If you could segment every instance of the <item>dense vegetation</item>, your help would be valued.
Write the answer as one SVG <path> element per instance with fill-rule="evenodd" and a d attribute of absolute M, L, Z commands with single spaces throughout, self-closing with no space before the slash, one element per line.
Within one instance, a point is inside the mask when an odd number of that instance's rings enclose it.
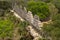
<path fill-rule="evenodd" d="M 41 21 L 45 20 L 48 16 L 49 18 L 50 13 L 49 12 L 48 5 L 46 3 L 42 2 L 30 1 L 27 3 L 27 10 L 32 11 L 33 16 L 34 15 L 38 15 Z"/>
<path fill-rule="evenodd" d="M 0 40 L 17 40 L 18 38 L 19 40 L 24 40 L 25 38 L 26 40 L 32 40 L 34 38 L 29 34 L 29 32 L 26 30 L 26 28 L 29 25 L 28 22 L 25 21 L 23 22 L 21 20 L 15 17 L 12 12 L 11 13 L 9 9 L 11 9 L 11 7 L 10 7 L 11 5 L 9 5 L 10 3 L 5 1 L 0 1 L 0 3 L 1 5 L 0 5 L 0 8 L 1 10 L 0 10 Z M 16 32 L 15 30 L 17 30 Z M 15 33 L 15 36 L 14 36 Z M 16 37 L 15 37 L 16 36 Z"/>
<path fill-rule="evenodd" d="M 32 39 L 32 36 L 28 33 L 28 31 L 26 30 L 26 27 L 27 27 L 28 23 L 25 20 L 24 22 L 20 21 L 20 19 L 18 19 L 13 15 L 14 14 L 8 11 L 6 11 L 4 12 L 5 14 L 5 15 L 0 17 L 0 37 L 2 40 L 5 40 L 6 39 L 7 40 L 7 39 L 15 39 L 13 38 L 14 37 L 15 31 L 14 31 L 16 28 L 18 28 L 18 32 L 16 34 L 19 34 L 21 36 L 21 38 L 18 38 L 22 40 L 22 39 L 26 39 L 26 38 L 23 37 L 27 37 L 27 40 L 29 39 Z M 6 39 L 6 38 L 8 38 Z M 21 38 L 23 38 L 21 39 Z M 17 36 L 17 35 L 16 36 Z"/>
<path fill-rule="evenodd" d="M 60 40 L 60 32 L 59 31 L 60 31 L 60 7 L 59 6 L 60 6 L 59 2 L 60 3 L 60 0 L 52 0 L 53 1 L 47 2 L 53 4 L 53 5 L 50 5 L 50 9 L 51 11 L 50 11 L 52 13 L 52 16 L 51 16 L 52 17 L 51 20 L 53 21 L 50 24 L 44 24 L 43 30 L 46 31 L 49 36 L 51 36 L 52 40 Z M 58 12 L 57 12 L 57 9 L 58 9 Z M 56 6 L 54 7 L 54 6 Z M 45 2 L 45 1 L 44 1 Z M 55 8 L 56 7 L 56 8 Z M 53 8 L 54 8 L 54 9 Z"/>
<path fill-rule="evenodd" d="M 46 32 L 47 35 L 51 37 L 52 40 L 60 40 L 60 0 L 18 0 L 20 1 L 16 0 L 17 4 L 20 5 L 25 6 L 29 12 L 30 10 L 34 16 L 35 15 L 39 16 L 40 20 L 42 21 L 49 20 L 47 19 L 51 20 L 50 24 L 44 24 L 42 28 L 43 31 Z M 12 0 L 11 2 L 5 1 L 0 1 L 0 40 L 18 40 L 16 39 L 23 40 L 33 40 L 33 38 L 30 34 L 26 29 L 27 26 L 29 25 L 27 21 L 22 22 L 22 21 L 14 16 L 12 12 L 10 12 L 10 9 L 12 9 Z M 16 29 L 17 31 L 18 32 L 15 31 Z M 16 36 L 13 35 L 16 34 Z M 46 38 L 45 40 L 47 40 Z M 15 32 L 16 32 L 16 33 L 15 34 Z M 43 39 L 42 38 L 42 40 L 43 40 Z"/>
<path fill-rule="evenodd" d="M 60 14 L 58 14 L 54 16 L 52 20 L 52 23 L 48 24 L 45 24 L 43 28 L 44 30 L 45 32 L 46 30 L 47 34 L 49 34 L 52 38 L 52 40 L 60 40 Z"/>
<path fill-rule="evenodd" d="M 44 22 L 44 19 L 43 18 L 48 17 L 49 20 L 49 17 L 50 17 L 50 20 L 52 20 L 50 24 L 44 24 L 43 28 L 42 29 L 43 29 L 43 31 L 45 31 L 47 35 L 46 36 L 49 35 L 51 37 L 52 40 L 60 40 L 60 0 L 42 0 L 40 1 L 40 0 L 37 1 L 37 2 L 35 2 L 36 0 L 35 1 L 31 1 L 28 3 L 28 7 L 27 8 L 29 11 L 32 11 L 33 15 L 35 14 L 36 15 L 38 14 L 38 16 L 40 17 L 40 19 L 43 19 Z M 39 16 L 40 15 L 42 14 L 42 16 Z M 39 4 L 38 1 L 40 2 Z M 47 14 L 48 16 L 46 16 Z M 47 40 L 46 38 L 45 40 Z M 41 2 L 41 1 L 43 1 Z M 46 4 L 46 3 L 48 3 Z M 44 10 L 44 9 L 46 9 Z M 41 11 L 43 11 L 41 12 Z M 48 16 L 50 16 L 48 17 Z M 43 3 L 42 2 L 43 2 Z M 44 3 L 44 4 L 43 3 Z M 43 5 L 42 5 L 43 4 Z M 48 4 L 48 5 L 47 4 Z M 45 5 L 45 6 L 44 6 Z M 47 8 L 46 8 L 47 7 Z M 46 13 L 47 12 L 47 13 Z M 45 13 L 46 13 L 46 14 Z M 45 15 L 45 16 L 44 16 Z"/>

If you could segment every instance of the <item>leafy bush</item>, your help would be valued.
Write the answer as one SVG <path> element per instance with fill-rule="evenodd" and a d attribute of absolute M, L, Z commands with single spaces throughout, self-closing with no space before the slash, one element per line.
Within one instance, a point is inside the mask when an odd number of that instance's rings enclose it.
<path fill-rule="evenodd" d="M 47 25 L 46 23 L 43 28 L 45 32 L 46 30 L 47 34 L 49 34 L 51 36 L 52 40 L 60 40 L 60 31 L 59 33 L 60 29 L 60 14 L 58 14 L 54 16 L 52 22 L 52 23 Z"/>
<path fill-rule="evenodd" d="M 12 21 L 8 20 L 1 20 L 0 18 L 0 37 L 3 37 L 12 36 L 12 32 L 14 24 L 13 25 Z"/>
<path fill-rule="evenodd" d="M 48 6 L 46 3 L 42 2 L 29 1 L 27 4 L 27 10 L 31 11 L 33 15 L 38 15 L 42 21 L 43 20 L 45 19 L 50 15 L 49 11 Z"/>
<path fill-rule="evenodd" d="M 60 0 L 53 0 L 52 2 L 59 10 L 60 13 Z"/>
<path fill-rule="evenodd" d="M 40 0 L 46 2 L 48 2 L 46 3 L 53 1 L 51 0 Z"/>
<path fill-rule="evenodd" d="M 23 22 L 21 20 L 15 17 L 12 12 L 10 12 L 7 10 L 4 12 L 4 16 L 3 17 L 0 17 L 0 37 L 1 39 L 4 40 L 4 39 L 11 39 L 11 38 L 14 39 L 14 33 L 16 29 L 15 28 L 19 28 L 17 32 L 17 35 L 19 35 L 18 38 L 19 36 L 22 36 L 21 39 L 25 39 L 28 40 L 28 39 L 33 39 L 31 38 L 32 36 L 30 34 L 28 34 L 29 32 L 26 30 L 26 28 L 29 25 L 29 23 L 25 21 Z M 28 34 L 28 35 L 27 34 Z M 28 37 L 28 38 L 27 38 Z M 20 38 L 19 38 L 20 39 Z M 27 39 L 26 38 L 27 38 Z"/>

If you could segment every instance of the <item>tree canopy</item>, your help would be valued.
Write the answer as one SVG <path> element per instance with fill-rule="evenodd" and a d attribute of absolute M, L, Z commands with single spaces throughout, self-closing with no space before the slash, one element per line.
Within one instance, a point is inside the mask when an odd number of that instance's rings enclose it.
<path fill-rule="evenodd" d="M 42 2 L 30 1 L 27 3 L 27 10 L 31 11 L 33 15 L 38 15 L 41 20 L 43 20 L 47 18 L 50 14 L 49 12 L 48 5 L 46 3 Z"/>

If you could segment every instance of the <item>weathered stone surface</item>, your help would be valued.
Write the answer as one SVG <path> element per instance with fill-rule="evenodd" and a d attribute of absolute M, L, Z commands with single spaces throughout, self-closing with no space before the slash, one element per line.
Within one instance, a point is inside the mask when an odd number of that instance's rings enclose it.
<path fill-rule="evenodd" d="M 26 20 L 32 23 L 33 21 L 33 17 L 32 12 L 28 11 L 28 13 L 26 15 Z"/>

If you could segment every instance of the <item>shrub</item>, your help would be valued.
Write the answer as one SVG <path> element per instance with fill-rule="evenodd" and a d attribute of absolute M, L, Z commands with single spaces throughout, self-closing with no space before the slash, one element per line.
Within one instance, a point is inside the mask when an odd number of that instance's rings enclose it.
<path fill-rule="evenodd" d="M 49 12 L 48 5 L 46 3 L 42 2 L 29 1 L 27 4 L 27 10 L 31 11 L 33 15 L 38 15 L 41 20 L 43 20 L 47 18 L 50 14 Z"/>

